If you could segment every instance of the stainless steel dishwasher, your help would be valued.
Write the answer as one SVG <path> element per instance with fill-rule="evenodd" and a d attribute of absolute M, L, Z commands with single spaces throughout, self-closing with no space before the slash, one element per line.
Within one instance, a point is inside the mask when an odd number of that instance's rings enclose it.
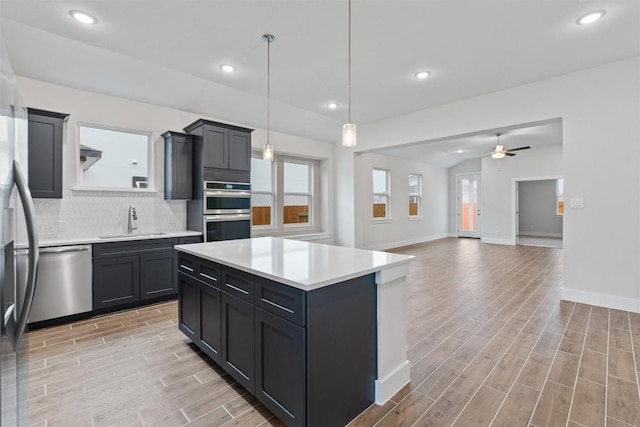
<path fill-rule="evenodd" d="M 40 247 L 40 256 L 33 305 L 28 322 L 33 323 L 92 311 L 92 245 L 76 245 L 72 246 Z M 24 249 L 16 249 L 17 277 L 20 292 L 26 279 L 28 251 Z"/>

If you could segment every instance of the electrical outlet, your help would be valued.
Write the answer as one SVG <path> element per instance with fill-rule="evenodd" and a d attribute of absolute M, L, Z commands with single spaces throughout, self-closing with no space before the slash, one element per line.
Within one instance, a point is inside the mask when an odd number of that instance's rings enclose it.
<path fill-rule="evenodd" d="M 571 198 L 570 201 L 570 207 L 573 209 L 583 209 L 584 207 L 584 203 L 583 198 Z"/>

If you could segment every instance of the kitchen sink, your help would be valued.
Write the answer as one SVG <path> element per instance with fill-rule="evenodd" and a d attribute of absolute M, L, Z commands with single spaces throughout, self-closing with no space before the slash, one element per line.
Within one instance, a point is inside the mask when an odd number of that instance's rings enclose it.
<path fill-rule="evenodd" d="M 147 237 L 157 236 L 167 234 L 164 232 L 153 232 L 151 233 L 129 234 L 118 234 L 110 235 L 98 236 L 99 239 L 113 239 L 117 238 L 119 239 Z"/>

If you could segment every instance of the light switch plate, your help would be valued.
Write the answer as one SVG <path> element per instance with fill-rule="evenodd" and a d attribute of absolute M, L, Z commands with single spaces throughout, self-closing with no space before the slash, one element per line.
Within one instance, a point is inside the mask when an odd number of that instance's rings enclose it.
<path fill-rule="evenodd" d="M 583 209 L 584 207 L 584 205 L 583 198 L 571 198 L 570 201 L 570 207 L 573 209 Z"/>

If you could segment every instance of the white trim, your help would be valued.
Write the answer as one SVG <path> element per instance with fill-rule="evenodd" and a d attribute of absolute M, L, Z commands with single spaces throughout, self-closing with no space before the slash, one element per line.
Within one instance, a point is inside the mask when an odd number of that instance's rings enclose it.
<path fill-rule="evenodd" d="M 330 233 L 324 232 L 320 233 L 314 233 L 301 235 L 289 236 L 279 236 L 287 239 L 291 239 L 303 241 L 312 241 L 330 239 Z"/>
<path fill-rule="evenodd" d="M 410 221 L 415 221 L 422 220 L 425 218 L 421 216 L 409 216 L 408 219 Z"/>
<path fill-rule="evenodd" d="M 372 219 L 373 224 L 377 224 L 390 223 L 392 222 L 392 218 L 390 217 L 385 217 L 383 218 L 376 218 Z"/>
<path fill-rule="evenodd" d="M 495 244 L 506 245 L 515 246 L 515 239 L 508 239 L 490 238 L 486 238 L 484 237 L 480 239 L 482 243 Z"/>
<path fill-rule="evenodd" d="M 635 299 L 579 290 L 563 288 L 562 286 L 561 291 L 561 299 L 569 301 L 587 304 L 638 313 L 640 313 L 640 299 Z"/>
<path fill-rule="evenodd" d="M 518 204 L 517 183 L 520 182 L 527 181 L 556 180 L 564 177 L 561 175 L 553 175 L 551 176 L 525 177 L 513 177 L 511 180 L 511 218 L 512 232 L 511 245 L 516 245 L 516 241 L 518 234 L 518 217 L 516 213 L 518 209 Z"/>
<path fill-rule="evenodd" d="M 555 233 L 535 232 L 526 232 L 524 233 L 520 233 L 518 237 L 537 237 L 556 238 L 562 238 L 564 234 L 560 233 Z"/>
<path fill-rule="evenodd" d="M 405 363 L 397 367 L 396 370 L 381 379 L 376 379 L 375 384 L 375 403 L 378 405 L 383 405 L 401 389 L 410 382 L 410 363 L 407 359 Z"/>
<path fill-rule="evenodd" d="M 445 237 L 448 238 L 457 238 L 459 237 L 457 233 L 458 232 L 449 232 L 445 234 Z"/>
<path fill-rule="evenodd" d="M 400 241 L 390 242 L 365 247 L 364 249 L 375 250 L 384 250 L 406 246 L 416 244 L 437 240 L 445 238 L 450 237 L 447 233 L 437 234 L 438 235 L 425 236 L 417 238 L 404 240 Z"/>
<path fill-rule="evenodd" d="M 464 232 L 460 232 L 461 213 L 460 209 L 461 205 L 460 200 L 461 196 L 460 187 L 460 178 L 467 176 L 478 176 L 477 209 L 482 213 L 483 209 L 482 202 L 483 204 L 482 189 L 482 172 L 463 172 L 455 174 L 456 198 L 455 200 L 456 204 L 456 223 L 455 227 L 457 231 L 455 237 L 460 237 L 481 238 L 483 229 L 482 225 L 483 219 L 483 215 L 477 215 L 478 220 L 477 225 L 478 229 L 476 233 Z"/>

